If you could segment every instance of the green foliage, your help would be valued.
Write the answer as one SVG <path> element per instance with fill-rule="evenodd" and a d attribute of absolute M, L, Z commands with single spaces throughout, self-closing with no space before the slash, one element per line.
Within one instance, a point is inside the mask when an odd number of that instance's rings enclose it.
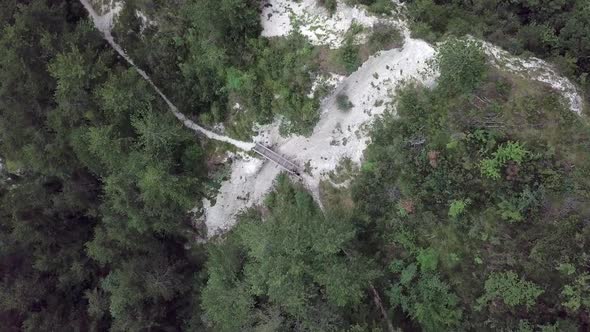
<path fill-rule="evenodd" d="M 308 135 L 319 117 L 319 99 L 307 97 L 313 83 L 316 61 L 313 46 L 302 36 L 294 34 L 284 38 L 267 39 L 260 36 L 259 3 L 254 0 L 190 1 L 178 6 L 171 3 L 154 5 L 150 0 L 145 4 L 136 1 L 126 5 L 124 11 L 130 11 L 119 19 L 115 30 L 118 39 L 131 53 L 131 57 L 143 68 L 149 68 L 151 77 L 177 105 L 185 113 L 191 112 L 201 120 L 210 124 L 223 122 L 229 133 L 239 138 L 250 137 L 253 123 L 270 123 L 277 115 L 285 119 L 284 131 Z M 135 10 L 153 13 L 159 24 L 141 33 L 134 21 Z"/>
<path fill-rule="evenodd" d="M 438 83 L 443 91 L 449 94 L 455 94 L 469 92 L 473 90 L 482 80 L 486 71 L 486 61 L 484 52 L 480 43 L 472 40 L 464 39 L 450 38 L 441 45 L 434 61 L 434 69 L 439 70 L 441 74 L 438 80 Z"/>
<path fill-rule="evenodd" d="M 507 143 L 501 145 L 493 155 L 495 160 L 502 165 L 509 161 L 512 161 L 519 165 L 521 164 L 525 156 L 530 153 L 525 149 L 521 143 L 508 141 Z"/>
<path fill-rule="evenodd" d="M 442 48 L 438 64 L 444 83 L 431 91 L 415 85 L 404 88 L 397 97 L 397 118 L 387 114 L 377 122 L 359 174 L 351 175 L 352 198 L 341 188 L 345 210 L 327 202 L 325 215 L 305 190 L 281 176 L 265 204 L 245 212 L 236 228 L 228 234 L 198 245 L 195 217 L 188 212 L 210 191 L 207 156 L 221 153 L 182 128 L 146 82 L 118 58 L 88 20 L 83 7 L 76 1 L 6 0 L 0 12 L 0 155 L 7 165 L 0 179 L 0 320 L 7 331 L 278 330 L 351 331 L 387 329 L 388 321 L 403 329 L 444 330 L 573 330 L 589 306 L 587 267 L 589 186 L 588 126 L 562 107 L 561 100 L 544 87 L 489 70 L 480 72 L 481 51 L 466 41 L 451 41 Z M 224 124 L 235 136 L 248 136 L 253 121 L 268 122 L 278 115 L 286 119 L 288 132 L 309 133 L 318 118 L 319 96 L 306 97 L 316 75 L 318 52 L 302 35 L 271 39 L 260 37 L 259 2 L 238 0 L 169 2 L 127 1 L 113 33 L 134 59 L 184 112 Z M 586 51 L 588 6 L 582 1 L 472 3 L 422 0 L 407 4 L 430 39 L 484 28 L 480 33 L 514 51 L 530 50 L 553 58 L 585 88 L 588 64 L 581 55 Z M 342 67 L 354 72 L 365 53 L 353 41 L 359 25 L 352 27 L 343 49 L 337 52 Z M 377 26 L 371 39 L 373 50 L 395 46 L 398 33 Z M 378 13 L 392 13 L 392 1 L 350 0 Z M 480 162 L 491 159 L 489 169 L 507 181 L 482 180 Z M 158 24 L 142 28 L 137 10 L 157 20 Z M 510 272 L 489 274 L 509 266 L 526 275 L 527 281 Z M 487 13 L 486 20 L 474 19 L 473 12 Z M 475 312 L 479 296 L 484 313 Z M 527 13 L 526 21 L 509 12 Z M 542 297 L 543 307 L 532 306 Z M 550 316 L 560 311 L 561 320 Z"/>
<path fill-rule="evenodd" d="M 500 168 L 501 166 L 496 159 L 483 159 L 480 163 L 480 169 L 483 176 L 496 180 L 500 179 L 501 175 L 500 172 Z"/>
<path fill-rule="evenodd" d="M 109 330 L 122 331 L 149 329 L 179 330 L 197 310 L 189 310 L 192 292 L 200 283 L 193 275 L 199 271 L 198 252 L 189 254 L 184 245 L 196 235 L 187 225 L 188 211 L 201 198 L 202 176 L 205 172 L 202 150 L 192 134 L 184 131 L 146 83 L 135 71 L 126 69 L 87 20 L 84 8 L 79 3 L 35 1 L 22 3 L 7 16 L 1 14 L 0 87 L 0 154 L 21 170 L 9 182 L 0 184 L 1 265 L 11 272 L 0 277 L 0 315 L 5 329 L 39 331 Z"/>
<path fill-rule="evenodd" d="M 115 270 L 102 280 L 101 288 L 110 294 L 110 313 L 115 320 L 119 322 L 119 327 L 127 326 L 134 323 L 136 314 L 145 302 L 170 301 L 180 292 L 186 291 L 191 287 L 184 284 L 181 275 L 173 271 L 179 267 L 159 257 L 155 260 L 151 258 L 145 258 L 123 263 L 120 269 Z"/>
<path fill-rule="evenodd" d="M 498 299 L 508 306 L 513 307 L 523 305 L 529 308 L 535 305 L 537 299 L 544 291 L 535 284 L 518 277 L 516 273 L 512 271 L 505 272 L 496 272 L 491 274 L 487 279 L 485 283 L 485 293 L 478 300 L 479 309 L 487 305 L 492 301 Z"/>
<path fill-rule="evenodd" d="M 557 268 L 557 270 L 564 274 L 569 276 L 570 275 L 574 274 L 576 271 L 575 266 L 570 263 L 560 263 Z"/>
<path fill-rule="evenodd" d="M 493 154 L 493 158 L 486 158 L 481 161 L 480 166 L 481 174 L 496 181 L 500 178 L 500 168 L 506 165 L 507 162 L 511 161 L 518 165 L 522 163 L 525 157 L 530 154 L 521 143 L 508 141 L 508 142 L 499 146 L 497 150 Z"/>
<path fill-rule="evenodd" d="M 425 331 L 430 331 L 451 330 L 459 325 L 462 316 L 462 312 L 458 307 L 458 299 L 454 294 L 450 293 L 448 285 L 444 283 L 435 275 L 428 273 L 417 276 L 415 265 L 410 265 L 401 272 L 400 281 L 391 288 L 388 293 L 391 305 L 395 307 L 399 306 L 403 310 L 416 320 Z"/>
<path fill-rule="evenodd" d="M 185 48 L 181 53 L 185 53 L 180 65 L 185 82 L 183 84 L 189 89 L 183 97 L 189 98 L 190 103 L 186 109 L 196 109 L 201 106 L 207 109 L 215 102 L 224 101 L 225 70 L 242 61 L 242 56 L 250 54 L 248 41 L 258 35 L 260 31 L 257 6 L 254 1 L 223 0 L 218 2 L 206 1 L 192 1 L 183 6 L 178 13 L 186 22 L 186 27 L 180 25 L 175 29 L 179 29 L 177 37 Z M 170 55 L 177 56 L 178 52 L 173 51 Z"/>
<path fill-rule="evenodd" d="M 330 14 L 332 14 L 336 11 L 337 5 L 337 0 L 319 0 L 318 3 L 326 8 Z"/>
<path fill-rule="evenodd" d="M 558 39 L 553 28 L 545 24 L 532 23 L 532 24 L 524 26 L 522 28 L 518 33 L 518 37 L 524 48 L 533 52 L 541 54 L 551 53 L 552 49 L 558 46 Z"/>
<path fill-rule="evenodd" d="M 462 214 L 465 210 L 469 203 L 469 201 L 467 200 L 453 200 L 450 205 L 449 207 L 449 211 L 448 213 L 451 218 L 456 218 Z"/>
<path fill-rule="evenodd" d="M 343 66 L 347 73 L 351 73 L 355 71 L 361 64 L 359 56 L 359 47 L 354 44 L 354 38 L 350 37 L 346 38 L 343 44 L 337 53 L 337 60 L 339 64 Z"/>
<path fill-rule="evenodd" d="M 215 323 L 216 327 L 221 331 L 235 331 L 247 325 L 253 319 L 252 312 L 254 305 L 254 299 L 250 296 L 247 284 L 238 280 L 241 268 L 241 258 L 240 249 L 236 244 L 230 241 L 223 245 L 210 246 L 209 251 L 209 257 L 207 265 L 209 275 L 206 288 L 204 288 L 202 298 L 202 305 L 209 320 Z"/>
<path fill-rule="evenodd" d="M 590 308 L 590 275 L 586 273 L 580 274 L 582 275 L 577 276 L 573 283 L 565 285 L 561 293 L 562 298 L 564 299 L 563 306 L 572 311 L 577 311 L 581 309 L 586 309 Z"/>
<path fill-rule="evenodd" d="M 72 91 L 78 91 L 80 86 L 87 86 L 85 79 L 90 79 L 93 77 L 86 74 L 86 66 L 83 56 L 77 48 L 73 48 L 70 52 L 58 54 L 55 60 L 48 67 L 51 75 L 57 79 L 56 98 L 63 100 L 68 100 L 68 97 L 71 96 Z"/>
<path fill-rule="evenodd" d="M 429 248 L 424 250 L 420 250 L 416 258 L 416 259 L 420 266 L 422 273 L 430 272 L 434 272 L 436 270 L 438 262 L 438 256 L 436 252 L 433 248 Z"/>
<path fill-rule="evenodd" d="M 349 99 L 348 95 L 344 94 L 345 93 L 341 93 L 336 96 L 336 104 L 339 110 L 344 111 L 348 111 L 354 107 L 352 103 Z"/>
<path fill-rule="evenodd" d="M 123 116 L 128 112 L 132 110 L 141 110 L 148 109 L 155 98 L 149 91 L 147 83 L 142 80 L 138 80 L 137 74 L 134 70 L 130 68 L 118 75 L 111 74 L 108 80 L 100 87 L 96 93 L 104 110 L 111 116 Z M 135 87 L 131 89 L 128 87 Z"/>
<path fill-rule="evenodd" d="M 313 77 L 309 74 L 316 70 L 313 48 L 303 36 L 298 34 L 293 34 L 284 39 L 270 41 L 263 39 L 251 43 L 253 55 L 253 59 L 247 69 L 241 70 L 231 68 L 227 70 L 227 77 L 226 88 L 230 93 L 229 97 L 239 103 L 246 113 L 237 115 L 231 129 L 239 136 L 249 136 L 253 122 L 266 123 L 272 121 L 275 116 L 282 116 L 286 123 L 285 131 L 308 135 L 319 118 L 319 97 L 315 96 L 311 98 L 307 97 L 313 83 Z"/>
<path fill-rule="evenodd" d="M 369 7 L 369 11 L 376 14 L 385 15 L 389 15 L 393 14 L 394 10 L 396 9 L 396 5 L 393 1 L 383 0 L 375 0 Z"/>
<path fill-rule="evenodd" d="M 519 222 L 523 220 L 524 218 L 521 212 L 521 209 L 514 204 L 510 201 L 503 200 L 498 204 L 498 208 L 500 212 L 500 215 L 503 220 L 506 220 L 512 222 Z"/>
<path fill-rule="evenodd" d="M 286 176 L 282 175 L 277 179 L 277 189 L 267 197 L 265 205 L 269 212 L 263 219 L 254 209 L 242 216 L 240 224 L 219 249 L 211 253 L 209 264 L 209 280 L 203 294 L 203 308 L 216 328 L 223 330 L 243 329 L 247 324 L 260 324 L 260 319 L 251 313 L 269 308 L 276 308 L 290 319 L 282 327 L 294 323 L 313 329 L 320 329 L 342 327 L 344 316 L 331 323 L 316 320 L 313 312 L 327 306 L 338 308 L 351 308 L 360 304 L 370 281 L 379 275 L 368 258 L 344 253 L 345 247 L 354 239 L 355 231 L 351 224 L 339 215 L 329 215 L 325 218 L 308 193 L 290 183 Z M 231 300 L 232 294 L 239 297 L 240 301 Z M 236 304 L 228 307 L 227 301 Z"/>
<path fill-rule="evenodd" d="M 369 36 L 368 45 L 369 49 L 371 53 L 375 53 L 378 51 L 390 49 L 395 47 L 399 47 L 403 42 L 403 37 L 400 32 L 398 28 L 394 26 L 386 24 L 374 24 L 371 35 Z"/>
<path fill-rule="evenodd" d="M 167 114 L 148 111 L 141 115 L 134 115 L 131 119 L 131 123 L 139 137 L 138 143 L 146 152 L 155 157 L 171 157 L 167 154 L 172 150 L 170 148 L 177 144 L 183 137 L 182 130 L 175 121 L 175 119 Z"/>
<path fill-rule="evenodd" d="M 345 0 L 346 3 L 351 6 L 358 5 L 356 4 L 366 5 L 369 12 L 380 15 L 391 15 L 396 7 L 395 3 L 391 1 L 387 0 Z"/>

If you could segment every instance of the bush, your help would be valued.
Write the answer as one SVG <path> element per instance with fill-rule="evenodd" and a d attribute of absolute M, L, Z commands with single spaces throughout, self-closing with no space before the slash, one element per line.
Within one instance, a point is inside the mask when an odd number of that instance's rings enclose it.
<path fill-rule="evenodd" d="M 369 6 L 369 11 L 376 14 L 385 15 L 390 15 L 392 14 L 394 9 L 395 9 L 395 4 L 390 0 L 376 0 L 370 5 Z"/>
<path fill-rule="evenodd" d="M 336 102 L 338 109 L 342 111 L 346 111 L 350 110 L 354 106 L 347 95 L 343 93 L 341 93 L 336 96 Z"/>
<path fill-rule="evenodd" d="M 524 158 L 529 152 L 525 149 L 521 143 L 509 141 L 505 144 L 501 145 L 494 154 L 495 159 L 499 161 L 499 162 L 503 164 L 509 161 L 513 161 L 518 164 L 521 164 Z"/>
<path fill-rule="evenodd" d="M 359 51 L 359 47 L 353 44 L 353 38 L 348 37 L 345 41 L 343 46 L 338 50 L 337 55 L 337 61 L 345 68 L 346 72 L 351 73 L 355 71 L 360 65 Z"/>
<path fill-rule="evenodd" d="M 482 80 L 486 71 L 486 61 L 485 54 L 480 43 L 475 41 L 463 39 L 451 38 L 441 46 L 433 64 L 433 68 L 439 70 L 441 74 L 438 81 L 440 89 L 446 94 L 453 95 L 460 93 L 466 93 L 472 91 Z"/>
<path fill-rule="evenodd" d="M 230 68 L 226 69 L 226 83 L 224 89 L 230 92 L 230 96 L 240 103 L 245 111 L 235 118 L 237 122 L 232 124 L 237 134 L 246 139 L 253 122 L 265 123 L 271 121 L 275 115 L 282 115 L 286 120 L 285 131 L 305 135 L 309 134 L 319 117 L 319 98 L 309 98 L 305 97 L 312 87 L 313 81 L 312 73 L 316 70 L 313 47 L 301 34 L 292 34 L 288 37 L 270 41 L 261 39 L 251 43 L 252 62 L 247 70 L 242 70 Z"/>
<path fill-rule="evenodd" d="M 551 28 L 546 25 L 531 24 L 523 27 L 518 33 L 518 38 L 525 49 L 529 50 L 536 53 L 549 53 L 559 42 L 552 28 Z"/>
<path fill-rule="evenodd" d="M 483 159 L 480 164 L 480 170 L 482 174 L 486 177 L 496 180 L 500 178 L 500 167 L 496 159 L 487 159 Z"/>
<path fill-rule="evenodd" d="M 324 7 L 328 10 L 330 14 L 332 14 L 336 11 L 337 5 L 337 1 L 335 0 L 318 0 L 318 4 Z"/>
<path fill-rule="evenodd" d="M 346 0 L 346 5 L 353 6 L 359 4 L 368 6 L 368 11 L 375 14 L 386 15 L 391 15 L 396 5 L 390 0 Z"/>
<path fill-rule="evenodd" d="M 493 154 L 493 158 L 483 159 L 480 164 L 481 173 L 485 176 L 492 179 L 500 179 L 500 168 L 504 166 L 507 162 L 511 161 L 519 165 L 521 164 L 525 157 L 530 152 L 526 150 L 521 143 L 508 141 L 506 144 L 502 144 Z"/>
<path fill-rule="evenodd" d="M 451 202 L 448 213 L 451 218 L 456 218 L 460 215 L 463 214 L 469 202 L 468 200 L 455 200 Z"/>
<path fill-rule="evenodd" d="M 563 290 L 561 294 L 564 299 L 563 305 L 570 310 L 574 312 L 582 308 L 590 308 L 590 276 L 588 273 L 584 273 L 577 277 L 575 281 L 571 284 L 564 286 Z"/>
<path fill-rule="evenodd" d="M 413 38 L 422 39 L 428 42 L 433 43 L 437 41 L 439 37 L 437 33 L 427 24 L 422 22 L 413 22 L 410 24 L 411 28 L 411 35 Z"/>
<path fill-rule="evenodd" d="M 382 23 L 378 23 L 373 26 L 373 31 L 369 38 L 368 44 L 371 53 L 375 53 L 381 50 L 385 50 L 401 46 L 403 41 L 403 37 L 398 29 L 394 26 L 387 24 Z"/>

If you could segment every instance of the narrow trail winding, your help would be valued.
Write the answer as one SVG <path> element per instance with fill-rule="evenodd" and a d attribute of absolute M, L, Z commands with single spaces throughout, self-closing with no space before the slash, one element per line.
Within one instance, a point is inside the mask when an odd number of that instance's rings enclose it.
<path fill-rule="evenodd" d="M 179 120 L 188 128 L 209 138 L 231 144 L 245 151 L 249 151 L 256 147 L 254 143 L 247 142 L 236 140 L 226 136 L 220 135 L 204 128 L 189 119 L 182 113 L 178 109 L 151 79 L 146 72 L 139 68 L 118 43 L 114 39 L 111 32 L 113 21 L 114 12 L 112 10 L 102 16 L 98 14 L 92 5 L 89 0 L 80 0 L 80 2 L 85 8 L 92 19 L 95 27 L 102 33 L 105 39 L 117 53 L 127 61 L 149 84 L 165 102 L 175 117 Z"/>

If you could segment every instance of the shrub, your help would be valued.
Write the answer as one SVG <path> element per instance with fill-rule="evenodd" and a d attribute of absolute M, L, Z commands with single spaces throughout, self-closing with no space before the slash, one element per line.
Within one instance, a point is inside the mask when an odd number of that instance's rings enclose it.
<path fill-rule="evenodd" d="M 345 1 L 348 5 L 353 6 L 359 4 L 368 6 L 368 11 L 375 14 L 386 15 L 391 15 L 396 5 L 390 0 L 347 0 Z"/>
<path fill-rule="evenodd" d="M 483 159 L 480 163 L 480 169 L 483 176 L 493 179 L 500 179 L 500 168 L 504 166 L 509 161 L 515 162 L 516 164 L 520 165 L 529 151 L 527 151 L 521 143 L 509 141 L 505 144 L 502 144 L 493 154 L 493 158 Z"/>
<path fill-rule="evenodd" d="M 553 29 L 546 25 L 534 23 L 523 27 L 518 33 L 518 38 L 526 50 L 529 50 L 536 53 L 550 53 L 553 48 L 559 43 L 559 41 Z"/>
<path fill-rule="evenodd" d="M 359 51 L 359 47 L 353 44 L 353 38 L 349 37 L 345 41 L 342 47 L 338 50 L 337 55 L 337 60 L 344 68 L 348 73 L 352 73 L 358 68 L 360 64 Z"/>
<path fill-rule="evenodd" d="M 431 43 L 433 43 L 437 41 L 439 37 L 435 31 L 433 31 L 431 26 L 423 22 L 410 22 L 411 31 L 411 35 L 413 38 L 422 39 Z"/>
<path fill-rule="evenodd" d="M 440 78 L 438 79 L 439 89 L 445 93 L 451 95 L 470 92 L 481 82 L 486 71 L 486 60 L 484 52 L 480 43 L 475 41 L 463 39 L 458 39 L 453 37 L 446 41 L 440 48 L 432 64 L 432 68 L 440 71 Z"/>
<path fill-rule="evenodd" d="M 521 209 L 512 202 L 508 200 L 502 200 L 498 205 L 499 212 L 502 219 L 511 222 L 518 222 L 523 221 L 524 217 L 521 212 Z"/>
<path fill-rule="evenodd" d="M 336 11 L 337 5 L 337 1 L 335 0 L 318 0 L 318 4 L 326 8 L 330 14 L 332 14 Z"/>
<path fill-rule="evenodd" d="M 461 321 L 462 311 L 459 305 L 459 299 L 452 291 L 449 286 L 439 278 L 436 274 L 430 273 L 417 273 L 415 264 L 411 264 L 402 271 L 400 277 L 400 282 L 396 284 L 388 291 L 388 295 L 390 303 L 393 307 L 400 307 L 405 312 L 418 322 L 424 331 L 454 331 Z"/>
<path fill-rule="evenodd" d="M 373 31 L 369 38 L 369 48 L 372 54 L 378 51 L 401 46 L 403 38 L 399 30 L 394 26 L 387 24 L 382 23 L 378 23 L 373 26 Z"/>
<path fill-rule="evenodd" d="M 509 141 L 505 144 L 501 145 L 494 154 L 495 159 L 500 163 L 504 164 L 509 161 L 513 161 L 520 165 L 524 158 L 528 153 L 521 143 Z"/>
<path fill-rule="evenodd" d="M 582 308 L 590 308 L 590 274 L 585 273 L 576 278 L 576 279 L 572 284 L 564 286 L 563 290 L 561 294 L 564 299 L 563 305 L 567 308 L 572 311 L 576 311 Z"/>
<path fill-rule="evenodd" d="M 336 97 L 336 103 L 339 110 L 343 111 L 347 111 L 351 109 L 354 106 L 347 95 L 343 93 L 339 93 Z"/>
<path fill-rule="evenodd" d="M 450 205 L 448 213 L 450 217 L 455 218 L 456 218 L 464 212 L 469 203 L 469 200 L 465 200 L 461 199 L 463 200 L 453 200 Z"/>
<path fill-rule="evenodd" d="M 392 14 L 394 9 L 395 9 L 395 4 L 390 0 L 376 0 L 369 6 L 368 10 L 373 13 L 383 15 L 390 15 Z"/>
<path fill-rule="evenodd" d="M 480 163 L 480 170 L 482 175 L 489 178 L 496 180 L 500 178 L 500 166 L 496 160 L 494 159 L 483 159 Z"/>
<path fill-rule="evenodd" d="M 226 69 L 226 81 L 224 89 L 243 106 L 244 112 L 233 118 L 238 122 L 231 125 L 237 134 L 246 136 L 254 121 L 261 123 L 270 122 L 275 114 L 283 116 L 286 120 L 282 130 L 304 135 L 309 134 L 319 117 L 319 98 L 304 98 L 311 89 L 313 82 L 313 74 L 316 69 L 313 47 L 302 35 L 294 33 L 287 37 L 271 42 L 267 40 L 258 40 L 252 43 L 252 63 L 248 70 Z"/>
<path fill-rule="evenodd" d="M 421 249 L 418 254 L 416 259 L 419 263 L 422 273 L 433 272 L 437 269 L 438 263 L 438 254 L 432 247 L 427 249 Z"/>

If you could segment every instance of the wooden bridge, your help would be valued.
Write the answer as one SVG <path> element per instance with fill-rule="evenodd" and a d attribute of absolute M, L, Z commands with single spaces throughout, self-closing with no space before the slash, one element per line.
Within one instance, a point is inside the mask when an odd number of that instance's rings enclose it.
<path fill-rule="evenodd" d="M 290 173 L 296 176 L 300 177 L 301 173 L 299 167 L 295 164 L 281 155 L 272 150 L 265 146 L 258 143 L 257 142 L 253 150 L 254 151 L 263 157 L 273 162 Z"/>

